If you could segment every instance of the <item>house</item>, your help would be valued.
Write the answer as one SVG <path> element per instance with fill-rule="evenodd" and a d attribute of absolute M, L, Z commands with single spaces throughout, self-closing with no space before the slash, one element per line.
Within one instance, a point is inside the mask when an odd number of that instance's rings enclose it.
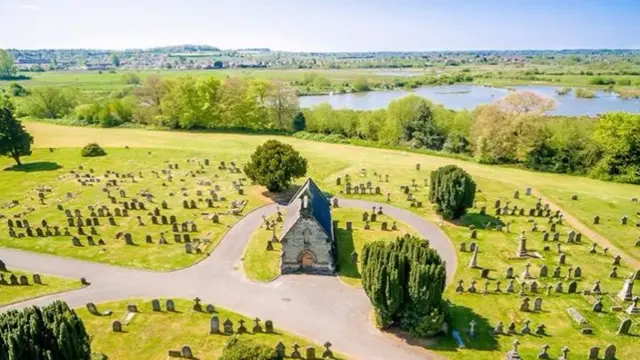
<path fill-rule="evenodd" d="M 336 242 L 333 230 L 330 202 L 310 177 L 297 192 L 287 206 L 285 219 L 282 232 L 281 274 L 294 273 L 304 273 L 328 275 L 334 274 L 336 270 Z"/>

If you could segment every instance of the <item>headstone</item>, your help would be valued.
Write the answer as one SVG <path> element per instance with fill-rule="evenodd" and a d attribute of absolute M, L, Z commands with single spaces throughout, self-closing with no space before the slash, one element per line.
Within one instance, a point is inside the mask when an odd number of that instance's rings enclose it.
<path fill-rule="evenodd" d="M 616 347 L 614 344 L 610 344 L 605 348 L 604 355 L 604 360 L 615 360 L 616 358 Z"/>
<path fill-rule="evenodd" d="M 219 320 L 218 316 L 215 316 L 215 315 L 211 317 L 210 322 L 210 333 L 212 334 L 216 334 L 220 333 L 220 327 Z"/>
<path fill-rule="evenodd" d="M 122 325 L 120 321 L 116 320 L 112 322 L 112 331 L 115 332 L 122 332 Z"/>
<path fill-rule="evenodd" d="M 577 310 L 573 308 L 568 308 L 567 311 L 568 313 L 574 321 L 580 325 L 586 325 L 587 321 L 585 317 Z"/>
<path fill-rule="evenodd" d="M 619 326 L 617 333 L 619 335 L 627 335 L 630 333 L 630 329 L 632 324 L 632 322 L 630 318 L 623 319 Z"/>
<path fill-rule="evenodd" d="M 233 324 L 231 320 L 229 319 L 228 319 L 223 323 L 224 333 L 227 334 L 233 334 Z"/>
<path fill-rule="evenodd" d="M 189 359 L 193 359 L 193 355 L 192 351 L 190 347 L 186 345 L 184 345 L 181 350 L 181 356 L 184 358 Z"/>
<path fill-rule="evenodd" d="M 534 311 L 541 311 L 542 309 L 542 302 L 543 302 L 542 298 L 538 297 L 537 297 L 534 302 Z"/>
<path fill-rule="evenodd" d="M 175 302 L 171 299 L 167 299 L 166 302 L 166 308 L 167 312 L 175 312 Z"/>
<path fill-rule="evenodd" d="M 274 331 L 273 322 L 271 320 L 267 320 L 266 322 L 265 320 L 265 332 L 268 333 L 273 333 Z"/>

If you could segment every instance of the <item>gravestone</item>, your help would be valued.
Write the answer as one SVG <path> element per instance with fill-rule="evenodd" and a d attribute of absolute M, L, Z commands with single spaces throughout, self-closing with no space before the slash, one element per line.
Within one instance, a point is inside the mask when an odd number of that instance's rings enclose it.
<path fill-rule="evenodd" d="M 271 320 L 267 320 L 266 322 L 265 320 L 265 332 L 268 333 L 273 333 L 274 331 L 273 322 Z"/>
<path fill-rule="evenodd" d="M 210 333 L 212 334 L 216 334 L 220 333 L 220 329 L 219 320 L 218 316 L 212 316 L 210 320 Z"/>
<path fill-rule="evenodd" d="M 567 311 L 568 313 L 574 321 L 580 325 L 586 325 L 587 321 L 585 317 L 577 310 L 573 308 L 568 308 Z"/>
<path fill-rule="evenodd" d="M 184 345 L 181 350 L 181 356 L 184 358 L 189 359 L 193 359 L 193 355 L 192 351 L 190 347 L 186 345 Z"/>
<path fill-rule="evenodd" d="M 227 334 L 233 334 L 233 324 L 231 320 L 229 319 L 228 319 L 223 323 L 224 333 Z"/>
<path fill-rule="evenodd" d="M 616 347 L 614 344 L 610 344 L 605 348 L 604 355 L 604 360 L 615 360 L 616 358 Z"/>
<path fill-rule="evenodd" d="M 152 305 L 152 309 L 154 312 L 158 312 L 161 311 L 160 303 L 159 300 L 155 299 L 153 299 L 151 303 Z"/>
<path fill-rule="evenodd" d="M 112 331 L 115 332 L 122 332 L 122 325 L 120 321 L 116 320 L 112 322 Z"/>
<path fill-rule="evenodd" d="M 167 312 L 175 312 L 175 302 L 171 299 L 167 299 L 166 302 L 166 308 Z"/>
<path fill-rule="evenodd" d="M 619 335 L 627 335 L 630 333 L 630 329 L 632 324 L 632 322 L 630 318 L 623 319 L 619 326 L 617 333 Z"/>
<path fill-rule="evenodd" d="M 534 302 L 534 311 L 541 311 L 542 309 L 542 305 L 543 301 L 542 298 L 538 297 L 537 297 Z"/>

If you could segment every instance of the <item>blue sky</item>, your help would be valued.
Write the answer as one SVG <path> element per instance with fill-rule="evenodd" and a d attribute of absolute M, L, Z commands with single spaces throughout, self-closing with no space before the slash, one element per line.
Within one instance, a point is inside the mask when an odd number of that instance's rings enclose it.
<path fill-rule="evenodd" d="M 296 51 L 351 51 L 517 49 L 614 48 L 640 48 L 640 0 L 384 0 L 76 0 L 0 0 L 0 48 L 98 48 L 119 49 L 181 44 L 205 44 L 226 48 L 257 47 Z"/>

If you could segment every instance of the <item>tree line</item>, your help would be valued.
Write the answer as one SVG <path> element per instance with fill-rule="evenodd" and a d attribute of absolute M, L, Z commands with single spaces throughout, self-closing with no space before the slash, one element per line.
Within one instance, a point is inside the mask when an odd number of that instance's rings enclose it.
<path fill-rule="evenodd" d="M 585 175 L 599 179 L 640 184 L 640 115 L 620 112 L 602 114 L 596 117 L 571 117 L 546 115 L 555 105 L 554 101 L 532 92 L 514 92 L 492 103 L 480 106 L 471 111 L 453 111 L 432 103 L 426 99 L 413 95 L 391 102 L 386 109 L 370 111 L 338 110 L 325 103 L 303 111 L 306 122 L 306 132 L 298 133 L 297 137 L 336 142 L 348 142 L 354 139 L 384 146 L 397 146 L 436 151 L 463 156 L 481 163 L 492 164 L 509 164 L 539 171 Z M 307 133 L 322 134 L 315 137 Z"/>
<path fill-rule="evenodd" d="M 226 79 L 185 77 L 173 79 L 150 76 L 143 80 L 133 78 L 129 87 L 106 96 L 87 94 L 70 87 L 37 87 L 30 89 L 13 87 L 16 117 L 29 116 L 36 118 L 67 119 L 83 124 L 107 127 L 124 126 L 145 126 L 178 129 L 221 129 L 260 131 L 298 132 L 297 137 L 336 142 L 367 142 L 377 146 L 407 147 L 453 154 L 489 164 L 508 164 L 540 171 L 585 175 L 605 180 L 640 184 L 640 115 L 624 113 L 609 113 L 594 117 L 567 117 L 546 115 L 555 105 L 553 100 L 531 92 L 513 92 L 490 104 L 480 106 L 473 110 L 454 111 L 434 104 L 423 98 L 412 95 L 393 101 L 384 109 L 370 111 L 336 110 L 326 103 L 304 110 L 299 109 L 296 90 L 287 83 L 260 79 L 230 77 Z"/>
<path fill-rule="evenodd" d="M 71 119 L 83 124 L 110 127 L 135 125 L 165 127 L 176 129 L 230 129 L 263 130 L 292 130 L 292 121 L 298 110 L 297 94 L 293 88 L 283 82 L 255 79 L 228 78 L 224 82 L 214 77 L 204 78 L 183 77 L 176 79 L 165 79 L 158 76 L 149 76 L 143 81 L 134 77 L 127 79 L 131 86 L 105 96 L 83 93 L 72 87 L 36 87 L 27 91 L 23 88 L 12 88 L 16 101 L 16 112 L 18 116 L 29 116 L 42 119 Z"/>

